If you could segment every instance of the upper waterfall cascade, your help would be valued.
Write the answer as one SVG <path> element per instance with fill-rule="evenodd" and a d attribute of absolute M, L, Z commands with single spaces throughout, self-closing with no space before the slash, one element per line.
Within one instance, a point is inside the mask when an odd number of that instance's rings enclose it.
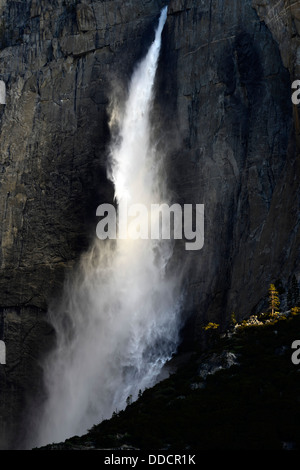
<path fill-rule="evenodd" d="M 164 365 L 176 349 L 178 342 L 180 299 L 180 276 L 166 275 L 166 267 L 172 255 L 172 240 L 134 240 L 100 241 L 96 239 L 89 251 L 81 259 L 77 270 L 66 283 L 61 302 L 50 310 L 49 314 L 57 335 L 57 345 L 45 362 L 45 380 L 48 398 L 43 411 L 37 434 L 37 445 L 61 441 L 70 436 L 83 433 L 94 424 L 111 416 L 113 412 L 125 408 L 127 397 L 137 398 L 138 392 L 156 383 Z M 154 84 L 160 50 L 162 33 L 167 16 L 167 7 L 161 13 L 154 40 L 145 57 L 137 66 L 132 76 L 127 99 L 124 109 L 114 108 L 111 116 L 118 129 L 118 138 L 110 147 L 110 169 L 108 176 L 114 183 L 116 199 L 119 205 L 126 200 L 147 204 L 163 200 L 168 191 L 159 173 L 162 158 L 152 141 L 150 120 L 154 91 Z"/>

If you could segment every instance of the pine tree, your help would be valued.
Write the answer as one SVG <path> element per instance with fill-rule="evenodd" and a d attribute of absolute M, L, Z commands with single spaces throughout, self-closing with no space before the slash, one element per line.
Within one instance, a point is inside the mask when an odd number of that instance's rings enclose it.
<path fill-rule="evenodd" d="M 291 285 L 292 294 L 293 298 L 293 303 L 294 303 L 293 307 L 298 306 L 299 306 L 299 285 L 297 279 L 295 275 L 293 275 Z"/>
<path fill-rule="evenodd" d="M 269 307 L 271 311 L 271 315 L 274 316 L 277 311 L 278 313 L 278 310 L 280 303 L 277 289 L 276 289 L 274 284 L 271 284 L 269 288 Z"/>
<path fill-rule="evenodd" d="M 129 395 L 126 400 L 126 406 L 130 406 L 132 403 L 132 395 Z"/>
<path fill-rule="evenodd" d="M 291 288 L 288 289 L 287 298 L 287 306 L 290 311 L 293 307 L 293 297 Z"/>
<path fill-rule="evenodd" d="M 287 305 L 289 309 L 300 306 L 300 296 L 299 285 L 297 279 L 295 275 L 293 275 L 292 279 L 287 295 Z"/>

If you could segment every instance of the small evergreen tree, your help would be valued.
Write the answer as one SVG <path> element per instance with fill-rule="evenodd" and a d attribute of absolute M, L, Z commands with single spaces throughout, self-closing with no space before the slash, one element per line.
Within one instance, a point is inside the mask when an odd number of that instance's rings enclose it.
<path fill-rule="evenodd" d="M 236 316 L 234 312 L 232 312 L 231 317 L 231 325 L 234 326 L 237 324 Z"/>
<path fill-rule="evenodd" d="M 132 403 L 132 395 L 129 395 L 126 400 L 126 406 L 130 406 Z"/>
<path fill-rule="evenodd" d="M 289 310 L 291 310 L 293 306 L 293 297 L 291 289 L 289 287 L 287 295 L 287 306 Z"/>
<path fill-rule="evenodd" d="M 278 292 L 274 284 L 271 284 L 269 288 L 269 306 L 271 313 L 272 316 L 274 316 L 277 311 L 278 313 L 278 309 L 280 305 L 280 301 L 279 299 Z"/>
<path fill-rule="evenodd" d="M 212 322 L 210 322 L 205 326 L 203 328 L 206 333 L 206 340 L 207 340 L 209 345 L 214 345 L 217 341 L 219 337 L 218 330 L 220 325 L 216 323 Z"/>
<path fill-rule="evenodd" d="M 287 297 L 287 305 L 290 310 L 294 307 L 299 307 L 300 305 L 300 294 L 299 285 L 297 279 L 295 275 L 293 275 L 291 282 L 291 284 L 288 290 Z"/>
<path fill-rule="evenodd" d="M 291 285 L 293 300 L 294 304 L 293 307 L 298 306 L 299 306 L 299 285 L 297 279 L 295 275 L 293 275 Z"/>

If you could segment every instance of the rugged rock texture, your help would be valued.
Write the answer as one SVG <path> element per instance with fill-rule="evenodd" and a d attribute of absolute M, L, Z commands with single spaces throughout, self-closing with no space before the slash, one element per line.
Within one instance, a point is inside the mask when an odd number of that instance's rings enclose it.
<path fill-rule="evenodd" d="M 292 0 L 253 0 L 252 4 L 256 9 L 261 20 L 265 22 L 279 46 L 284 66 L 288 68 L 291 77 L 291 81 L 299 79 L 300 75 L 300 5 L 298 1 Z M 294 116 L 297 144 L 300 149 L 300 122 L 299 109 L 294 105 Z"/>
<path fill-rule="evenodd" d="M 40 363 L 44 353 L 52 344 L 52 328 L 45 322 L 43 311 L 35 307 L 8 307 L 0 309 L 0 335 L 5 338 L 7 352 L 6 357 L 6 365 L 0 365 L 0 448 L 4 449 L 17 447 L 23 444 L 23 438 L 26 434 L 28 427 L 27 411 L 29 407 L 34 415 L 35 407 L 43 396 L 43 384 Z"/>
<path fill-rule="evenodd" d="M 95 207 L 112 197 L 112 189 L 105 179 L 106 146 L 109 138 L 108 121 L 109 101 L 114 89 L 121 100 L 135 63 L 143 55 L 153 36 L 153 25 L 165 0 L 83 0 L 36 0 L 14 1 L 0 0 L 0 77 L 7 85 L 7 104 L 0 109 L 0 184 L 1 244 L 0 311 L 2 339 L 7 342 L 7 366 L 0 366 L 0 409 L 2 446 L 11 447 L 16 440 L 28 394 L 41 389 L 40 357 L 51 343 L 51 330 L 44 320 L 47 305 L 60 289 L 64 275 L 88 244 L 95 229 Z M 298 78 L 298 11 L 295 5 L 280 2 L 243 0 L 171 0 L 159 68 L 156 106 L 158 127 L 168 158 L 170 184 L 180 202 L 205 204 L 205 245 L 202 251 L 188 254 L 179 249 L 178 262 L 192 261 L 192 270 L 187 278 L 188 296 L 186 310 L 192 313 L 193 337 L 198 337 L 203 323 L 212 319 L 225 326 L 232 311 L 241 317 L 260 307 L 270 282 L 280 277 L 286 284 L 299 265 L 299 160 L 293 130 L 293 113 L 291 101 L 291 79 Z M 287 21 L 289 11 L 294 19 Z"/>
<path fill-rule="evenodd" d="M 164 69 L 161 73 L 160 98 L 168 96 L 178 140 L 170 159 L 172 182 L 182 202 L 205 203 L 205 245 L 201 252 L 193 253 L 188 296 L 188 302 L 196 320 L 193 330 L 200 334 L 202 324 L 211 319 L 225 325 L 233 310 L 239 318 L 262 308 L 269 284 L 280 277 L 286 284 L 296 270 L 299 263 L 299 160 L 295 143 L 291 97 L 291 76 L 282 61 L 278 45 L 265 23 L 260 20 L 250 1 L 224 1 L 198 2 L 178 0 L 171 2 L 163 52 Z M 171 128 L 169 142 L 174 133 Z"/>
<path fill-rule="evenodd" d="M 281 54 L 284 66 L 289 69 L 292 79 L 298 79 L 300 75 L 300 5 L 298 1 L 292 0 L 253 0 L 252 5 L 256 10 L 261 20 L 264 21 L 274 38 L 278 44 Z"/>
<path fill-rule="evenodd" d="M 281 318 L 264 325 L 250 325 L 237 328 L 235 333 L 226 338 L 216 340 L 213 350 L 199 354 L 193 353 L 177 372 L 151 389 L 146 390 L 138 400 L 110 419 L 96 425 L 84 436 L 73 436 L 65 441 L 41 448 L 43 450 L 90 450 L 103 449 L 104 455 L 111 456 L 112 451 L 124 450 L 130 451 L 136 449 L 149 455 L 149 449 L 158 453 L 167 448 L 170 454 L 175 451 L 186 449 L 196 454 L 196 463 L 198 467 L 202 456 L 201 451 L 214 451 L 295 450 L 300 450 L 300 430 L 298 425 L 300 416 L 298 400 L 299 380 L 298 367 L 292 363 L 290 345 L 294 341 L 295 333 L 300 327 L 300 316 Z"/>
<path fill-rule="evenodd" d="M 43 320 L 48 302 L 59 292 L 65 273 L 87 246 L 95 231 L 95 208 L 102 202 L 111 200 L 111 187 L 106 183 L 105 148 L 108 137 L 108 105 L 113 81 L 121 97 L 121 85 L 125 88 L 135 63 L 143 55 L 153 36 L 153 24 L 165 2 L 158 0 L 142 1 L 92 1 L 0 1 L 0 76 L 7 86 L 7 105 L 1 107 L 0 140 L 0 191 L 1 237 L 0 260 L 1 269 L 0 286 L 0 318 L 3 324 L 1 339 L 5 340 L 7 347 L 7 366 L 1 366 L 0 399 L 1 435 L 5 437 L 4 447 L 14 445 L 27 394 L 32 394 L 41 383 L 40 356 L 50 332 Z"/>
<path fill-rule="evenodd" d="M 1 265 L 3 269 L 0 305 L 30 304 L 44 308 L 57 278 L 60 285 L 63 273 L 69 262 L 77 257 L 79 251 L 87 245 L 91 227 L 88 223 L 102 197 L 107 200 L 105 184 L 105 147 L 108 136 L 107 114 L 112 80 L 125 82 L 134 65 L 151 39 L 152 26 L 163 2 L 159 1 L 116 2 L 111 1 L 79 4 L 72 2 L 27 1 L 23 2 L 7 2 L 2 14 L 2 50 L 0 56 L 1 77 L 7 85 L 7 103 L 1 119 L 1 168 L 2 224 Z"/>

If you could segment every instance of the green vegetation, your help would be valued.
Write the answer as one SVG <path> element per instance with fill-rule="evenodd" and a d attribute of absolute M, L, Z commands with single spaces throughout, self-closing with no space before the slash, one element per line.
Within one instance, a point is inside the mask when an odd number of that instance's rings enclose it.
<path fill-rule="evenodd" d="M 213 322 L 209 322 L 205 327 L 203 327 L 205 331 L 211 330 L 215 330 L 219 328 L 219 324 Z"/>
<path fill-rule="evenodd" d="M 293 308 L 294 307 L 300 307 L 300 294 L 298 282 L 295 275 L 292 278 L 290 287 L 289 287 L 287 295 L 287 305 L 289 309 Z"/>
<path fill-rule="evenodd" d="M 269 291 L 269 301 L 270 313 L 251 316 L 238 323 L 233 312 L 230 327 L 224 336 L 220 334 L 218 324 L 211 322 L 202 328 L 207 335 L 214 334 L 214 341 L 210 343 L 210 348 L 204 352 L 191 351 L 189 358 L 177 372 L 151 389 L 140 391 L 137 401 L 132 402 L 132 396 L 128 397 L 126 410 L 114 413 L 112 418 L 94 426 L 87 434 L 81 437 L 76 436 L 60 444 L 43 448 L 78 449 L 92 448 L 97 449 L 134 449 L 172 452 L 180 450 L 189 451 L 230 450 L 276 450 L 291 449 L 300 450 L 300 411 L 299 402 L 300 380 L 300 366 L 293 364 L 291 357 L 293 353 L 292 345 L 295 340 L 300 339 L 300 308 L 295 306 L 286 314 L 280 313 L 277 289 L 271 284 Z"/>
<path fill-rule="evenodd" d="M 139 394 L 139 399 L 131 404 L 123 411 L 114 414 L 113 418 L 94 426 L 87 435 L 70 439 L 63 444 L 63 448 L 83 448 L 87 447 L 117 449 L 129 447 L 147 450 L 176 450 L 180 449 L 209 450 L 281 450 L 286 447 L 300 450 L 300 414 L 299 401 L 300 379 L 299 368 L 291 362 L 291 344 L 295 339 L 299 339 L 300 323 L 300 315 L 289 315 L 266 320 L 257 324 L 250 321 L 246 324 L 236 324 L 230 334 L 221 338 L 212 350 L 201 354 L 193 353 L 187 363 L 176 373 L 154 387 Z M 237 357 L 238 363 L 208 375 L 204 380 L 199 373 L 202 366 L 213 356 L 221 355 L 226 350 Z"/>
<path fill-rule="evenodd" d="M 271 284 L 269 288 L 269 306 L 271 313 L 272 317 L 278 313 L 279 305 L 280 307 L 280 302 L 277 289 L 276 288 L 274 284 Z"/>

